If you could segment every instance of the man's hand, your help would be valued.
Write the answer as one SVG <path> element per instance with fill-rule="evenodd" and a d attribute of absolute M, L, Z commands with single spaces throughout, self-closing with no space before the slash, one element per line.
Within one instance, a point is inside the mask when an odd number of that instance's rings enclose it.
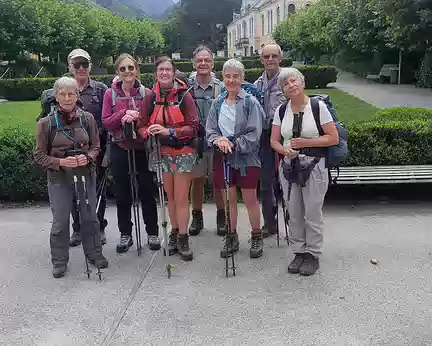
<path fill-rule="evenodd" d="M 62 159 L 60 159 L 60 165 L 61 167 L 72 168 L 76 168 L 78 164 L 77 158 L 69 156 L 69 157 Z"/>
<path fill-rule="evenodd" d="M 76 159 L 77 161 L 77 165 L 78 167 L 85 166 L 89 163 L 87 157 L 84 155 L 79 155 Z"/>

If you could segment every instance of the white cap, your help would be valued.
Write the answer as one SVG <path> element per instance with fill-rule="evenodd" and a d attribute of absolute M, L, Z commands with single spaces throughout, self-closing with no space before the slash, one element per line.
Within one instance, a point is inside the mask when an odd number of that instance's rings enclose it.
<path fill-rule="evenodd" d="M 89 61 L 91 61 L 91 58 L 89 54 L 85 50 L 81 49 L 75 49 L 69 53 L 68 58 L 68 62 L 72 59 L 74 59 L 78 57 L 82 57 Z"/>

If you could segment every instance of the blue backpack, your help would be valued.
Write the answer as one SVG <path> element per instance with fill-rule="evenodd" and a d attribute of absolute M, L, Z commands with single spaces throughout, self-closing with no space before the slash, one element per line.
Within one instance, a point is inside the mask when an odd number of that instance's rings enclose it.
<path fill-rule="evenodd" d="M 339 168 L 347 158 L 348 154 L 348 132 L 344 125 L 339 121 L 336 109 L 335 109 L 329 96 L 325 94 L 316 94 L 308 96 L 310 97 L 312 111 L 318 131 L 321 136 L 325 135 L 320 122 L 320 112 L 319 103 L 320 101 L 324 103 L 329 111 L 332 117 L 339 135 L 339 144 L 329 147 L 326 158 L 326 166 L 330 169 L 336 169 L 339 177 Z M 287 105 L 285 102 L 279 109 L 279 116 L 281 124 L 284 116 Z M 332 182 L 336 183 L 337 176 Z"/>

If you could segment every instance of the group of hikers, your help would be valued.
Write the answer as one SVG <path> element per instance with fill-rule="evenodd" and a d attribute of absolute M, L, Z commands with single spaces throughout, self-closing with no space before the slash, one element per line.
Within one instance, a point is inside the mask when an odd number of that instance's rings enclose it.
<path fill-rule="evenodd" d="M 50 242 L 54 278 L 66 275 L 70 246 L 82 245 L 87 260 L 99 269 L 109 266 L 101 248 L 106 242 L 105 230 L 108 223 L 105 218 L 106 198 L 103 188 L 106 183 L 107 157 L 112 172 L 120 240 L 117 246 L 117 253 L 127 252 L 134 243 L 132 229 L 140 218 L 132 220 L 132 204 L 140 200 L 149 250 L 161 249 L 157 203 L 157 168 L 161 167 L 161 177 L 166 197 L 171 230 L 168 237 L 168 255 L 179 253 L 182 260 L 189 261 L 193 259 L 189 236 L 198 236 L 204 228 L 203 206 L 206 177 L 212 177 L 214 202 L 216 206 L 216 235 L 230 238 L 223 240 L 220 256 L 226 258 L 239 250 L 238 228 L 247 225 L 237 225 L 237 188 L 241 189 L 242 198 L 250 220 L 250 258 L 260 258 L 263 253 L 263 239 L 278 232 L 275 181 L 280 187 L 290 218 L 289 239 L 295 254 L 288 267 L 288 272 L 312 276 L 319 267 L 323 237 L 322 207 L 328 186 L 327 148 L 339 144 L 339 136 L 334 119 L 325 103 L 305 95 L 305 78 L 297 68 L 281 68 L 282 50 L 276 43 L 262 47 L 260 58 L 265 70 L 255 83 L 245 83 L 245 68 L 238 59 L 229 59 L 223 64 L 222 81 L 216 78 L 212 51 L 206 46 L 199 45 L 193 54 L 194 73 L 188 76 L 178 71 L 173 60 L 164 55 L 155 62 L 155 84 L 150 88 L 140 83 L 140 64 L 129 54 L 121 54 L 115 62 L 116 76 L 110 88 L 90 78 L 92 63 L 90 55 L 82 49 L 74 49 L 66 60 L 73 77 L 60 77 L 51 89 L 42 93 L 42 111 L 37 124 L 35 161 L 47 171 L 49 199 L 53 217 Z M 261 214 L 257 193 L 258 184 L 264 222 L 261 228 Z M 131 176 L 131 163 L 136 180 L 136 197 Z M 73 218 L 73 232 L 70 238 L 70 214 Z M 189 202 L 193 206 L 191 223 Z M 225 224 L 229 215 L 230 225 Z"/>

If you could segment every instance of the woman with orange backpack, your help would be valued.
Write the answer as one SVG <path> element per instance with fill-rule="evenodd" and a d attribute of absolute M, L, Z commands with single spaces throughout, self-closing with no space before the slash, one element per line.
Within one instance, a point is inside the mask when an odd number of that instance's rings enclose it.
<path fill-rule="evenodd" d="M 169 255 L 179 252 L 182 259 L 188 262 L 194 258 L 189 246 L 188 228 L 189 224 L 189 190 L 192 177 L 192 170 L 198 159 L 195 142 L 199 126 L 198 111 L 191 94 L 187 92 L 188 88 L 187 84 L 175 76 L 176 69 L 175 64 L 169 57 L 163 56 L 156 61 L 156 82 L 152 93 L 147 94 L 140 108 L 140 118 L 137 126 L 139 135 L 146 139 L 155 139 L 160 147 L 160 158 L 153 149 L 149 156 L 149 164 L 152 171 L 157 171 L 157 164 L 162 165 L 163 179 L 163 185 L 168 197 L 168 210 L 172 228 L 169 238 L 168 251 Z"/>

